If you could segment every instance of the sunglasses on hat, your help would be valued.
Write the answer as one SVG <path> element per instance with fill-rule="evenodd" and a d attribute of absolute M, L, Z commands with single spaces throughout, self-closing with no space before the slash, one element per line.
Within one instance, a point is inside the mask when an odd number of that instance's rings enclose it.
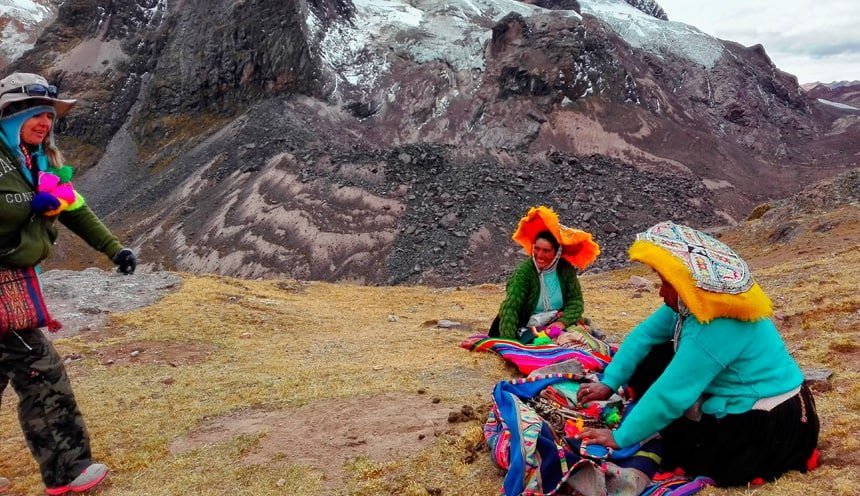
<path fill-rule="evenodd" d="M 0 96 L 13 93 L 23 93 L 29 96 L 36 97 L 58 98 L 58 90 L 56 86 L 52 85 L 33 84 L 29 84 L 17 88 L 0 93 Z"/>

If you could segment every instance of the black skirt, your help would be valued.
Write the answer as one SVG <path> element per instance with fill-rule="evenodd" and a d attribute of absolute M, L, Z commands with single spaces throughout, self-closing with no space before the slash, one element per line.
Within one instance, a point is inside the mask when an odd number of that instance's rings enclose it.
<path fill-rule="evenodd" d="M 699 422 L 683 417 L 676 420 L 661 432 L 664 450 L 663 467 L 669 471 L 679 466 L 690 476 L 710 476 L 721 486 L 745 485 L 756 478 L 772 480 L 791 470 L 806 471 L 808 460 L 817 446 L 819 430 L 819 421 L 811 392 L 804 383 L 799 393 L 769 411 L 753 410 L 741 414 L 727 415 L 721 418 L 705 414 Z M 639 369 L 630 382 L 643 393 L 658 374 L 654 374 L 655 368 L 660 369 L 660 361 L 664 367 L 672 355 L 670 342 L 668 352 L 664 346 L 656 347 L 643 361 L 641 375 Z"/>

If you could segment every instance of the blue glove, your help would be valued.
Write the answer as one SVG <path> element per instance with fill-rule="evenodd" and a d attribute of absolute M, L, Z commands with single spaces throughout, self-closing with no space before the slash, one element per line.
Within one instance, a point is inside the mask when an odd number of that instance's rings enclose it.
<path fill-rule="evenodd" d="M 127 248 L 123 248 L 113 257 L 113 261 L 117 266 L 117 271 L 121 273 L 129 275 L 134 273 L 137 263 L 137 259 L 133 251 Z"/>

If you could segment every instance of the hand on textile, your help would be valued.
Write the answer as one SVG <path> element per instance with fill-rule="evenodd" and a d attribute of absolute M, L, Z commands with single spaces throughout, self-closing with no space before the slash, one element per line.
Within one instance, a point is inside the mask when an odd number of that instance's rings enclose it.
<path fill-rule="evenodd" d="M 137 263 L 136 257 L 133 251 L 127 248 L 124 248 L 117 252 L 113 258 L 113 262 L 117 265 L 117 271 L 123 274 L 129 275 L 134 273 Z"/>
<path fill-rule="evenodd" d="M 613 392 L 608 386 L 598 382 L 594 382 L 590 383 L 582 383 L 577 393 L 577 399 L 578 403 L 583 404 L 587 402 L 605 400 L 612 396 Z"/>
<path fill-rule="evenodd" d="M 617 449 L 619 448 L 614 438 L 612 431 L 608 429 L 600 429 L 586 428 L 575 436 L 583 442 L 583 444 L 598 444 L 608 448 Z"/>

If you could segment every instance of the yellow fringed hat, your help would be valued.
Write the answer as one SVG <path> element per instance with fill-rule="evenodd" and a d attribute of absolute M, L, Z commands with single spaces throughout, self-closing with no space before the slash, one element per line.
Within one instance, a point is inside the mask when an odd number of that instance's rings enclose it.
<path fill-rule="evenodd" d="M 561 246 L 562 252 L 561 257 L 576 267 L 582 270 L 595 261 L 600 253 L 599 245 L 593 240 L 591 234 L 581 230 L 570 228 L 560 224 L 557 214 L 547 206 L 531 207 L 527 214 L 520 220 L 512 239 L 523 247 L 527 255 L 531 256 L 536 235 L 542 231 L 550 231 Z"/>
<path fill-rule="evenodd" d="M 726 245 L 709 235 L 689 227 L 668 221 L 657 224 L 640 234 L 629 249 L 630 260 L 644 263 L 656 271 L 677 290 L 680 298 L 697 320 L 703 323 L 722 317 L 753 321 L 772 316 L 772 302 L 755 281 L 745 261 Z"/>

